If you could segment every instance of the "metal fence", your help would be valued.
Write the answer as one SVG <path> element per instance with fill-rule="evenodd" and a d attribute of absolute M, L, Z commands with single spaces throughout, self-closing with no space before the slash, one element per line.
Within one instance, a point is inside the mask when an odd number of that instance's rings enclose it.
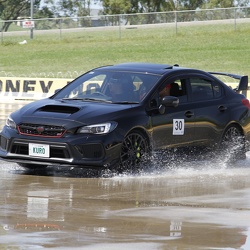
<path fill-rule="evenodd" d="M 0 20 L 1 38 L 2 42 L 5 36 L 14 35 L 26 35 L 29 31 L 31 40 L 35 34 L 41 32 L 59 34 L 60 38 L 63 33 L 80 29 L 84 29 L 111 28 L 119 30 L 119 37 L 122 37 L 122 28 L 131 28 L 146 25 L 154 25 L 158 24 L 165 25 L 172 24 L 177 34 L 178 30 L 178 27 L 184 23 L 203 22 L 212 22 L 226 21 L 234 26 L 235 30 L 237 26 L 237 23 L 246 22 L 250 22 L 250 7 L 238 7 L 236 8 L 203 9 L 183 11 L 160 12 L 131 14 L 109 15 L 86 16 L 82 17 L 62 17 L 58 18 L 28 19 L 10 20 L 6 21 Z M 11 23 L 11 29 L 4 33 L 4 27 L 7 23 Z"/>

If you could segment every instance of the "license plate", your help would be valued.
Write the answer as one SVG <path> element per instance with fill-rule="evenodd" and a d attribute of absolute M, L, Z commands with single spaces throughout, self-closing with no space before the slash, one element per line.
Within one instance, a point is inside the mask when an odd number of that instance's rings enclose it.
<path fill-rule="evenodd" d="M 43 157 L 47 158 L 50 157 L 50 149 L 49 145 L 39 144 L 37 144 L 29 143 L 29 155 L 32 156 Z"/>

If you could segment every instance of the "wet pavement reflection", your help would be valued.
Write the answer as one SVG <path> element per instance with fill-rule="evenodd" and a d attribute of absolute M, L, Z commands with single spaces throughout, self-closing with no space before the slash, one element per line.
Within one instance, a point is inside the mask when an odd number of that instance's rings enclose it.
<path fill-rule="evenodd" d="M 35 249 L 39 248 L 78 249 L 208 249 L 249 249 L 248 232 L 250 228 L 250 170 L 247 166 L 250 162 L 250 157 L 240 165 L 229 168 L 222 168 L 210 166 L 206 162 L 206 168 L 196 168 L 198 163 L 190 164 L 189 168 L 178 168 L 159 173 L 150 173 L 134 176 L 118 176 L 111 178 L 86 178 L 83 173 L 80 179 L 78 175 L 80 170 L 60 169 L 51 167 L 47 170 L 48 174 L 44 173 L 31 172 L 12 164 L 1 162 L 0 183 L 1 187 L 0 216 L 0 249 Z"/>
<path fill-rule="evenodd" d="M 169 168 L 158 168 L 152 165 L 151 171 L 135 175 L 126 175 L 103 178 L 94 175 L 83 169 L 50 167 L 43 171 L 31 171 L 20 167 L 16 164 L 0 161 L 0 249 L 79 249 L 94 250 L 98 249 L 119 250 L 127 249 L 146 250 L 219 249 L 250 249 L 250 152 L 246 160 L 237 162 L 234 166 L 227 166 L 222 163 L 218 164 L 207 161 L 191 161 L 184 165 L 178 164 Z"/>

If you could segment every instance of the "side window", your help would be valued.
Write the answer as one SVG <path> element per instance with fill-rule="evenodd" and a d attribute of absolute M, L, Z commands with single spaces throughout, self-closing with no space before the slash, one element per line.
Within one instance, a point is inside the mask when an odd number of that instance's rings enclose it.
<path fill-rule="evenodd" d="M 171 96 L 175 96 L 178 97 L 182 95 L 182 86 L 180 80 L 175 80 L 172 84 L 171 82 L 170 94 Z"/>
<path fill-rule="evenodd" d="M 222 89 L 221 85 L 215 83 L 214 85 L 213 83 L 213 90 L 214 98 L 218 98 L 222 96 Z"/>
<path fill-rule="evenodd" d="M 186 83 L 185 79 L 176 79 L 173 81 L 164 83 L 159 90 L 159 95 L 161 98 L 165 96 L 174 96 L 179 98 L 180 103 L 188 102 L 187 101 L 187 96 Z"/>
<path fill-rule="evenodd" d="M 192 99 L 193 101 L 197 101 L 208 100 L 220 97 L 221 95 L 221 89 L 220 85 L 217 84 L 207 80 L 200 78 L 190 78 L 190 82 L 192 93 Z"/>
<path fill-rule="evenodd" d="M 182 103 L 188 102 L 187 101 L 187 93 L 186 86 L 185 82 L 186 83 L 185 79 L 176 79 L 174 82 L 174 84 L 176 87 L 172 86 L 170 93 L 170 95 L 175 96 L 176 96 L 179 98 L 179 102 Z M 178 90 L 177 95 L 175 93 L 175 88 L 177 88 L 178 85 Z"/>

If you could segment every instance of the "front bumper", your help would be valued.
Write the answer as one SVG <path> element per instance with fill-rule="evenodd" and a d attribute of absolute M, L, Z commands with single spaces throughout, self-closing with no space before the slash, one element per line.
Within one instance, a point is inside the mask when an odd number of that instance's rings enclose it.
<path fill-rule="evenodd" d="M 51 138 L 41 138 L 33 136 L 23 136 L 15 133 L 15 136 L 9 135 L 9 131 L 4 131 L 4 129 L 0 135 L 0 157 L 4 160 L 20 163 L 36 165 L 53 165 L 90 167 L 88 166 L 104 167 L 112 165 L 119 161 L 119 159 L 121 144 L 114 134 L 112 135 L 93 136 L 79 135 L 73 135 L 69 137 L 53 139 Z M 29 152 L 29 144 L 32 143 L 44 145 L 49 145 L 49 157 L 32 156 Z"/>

